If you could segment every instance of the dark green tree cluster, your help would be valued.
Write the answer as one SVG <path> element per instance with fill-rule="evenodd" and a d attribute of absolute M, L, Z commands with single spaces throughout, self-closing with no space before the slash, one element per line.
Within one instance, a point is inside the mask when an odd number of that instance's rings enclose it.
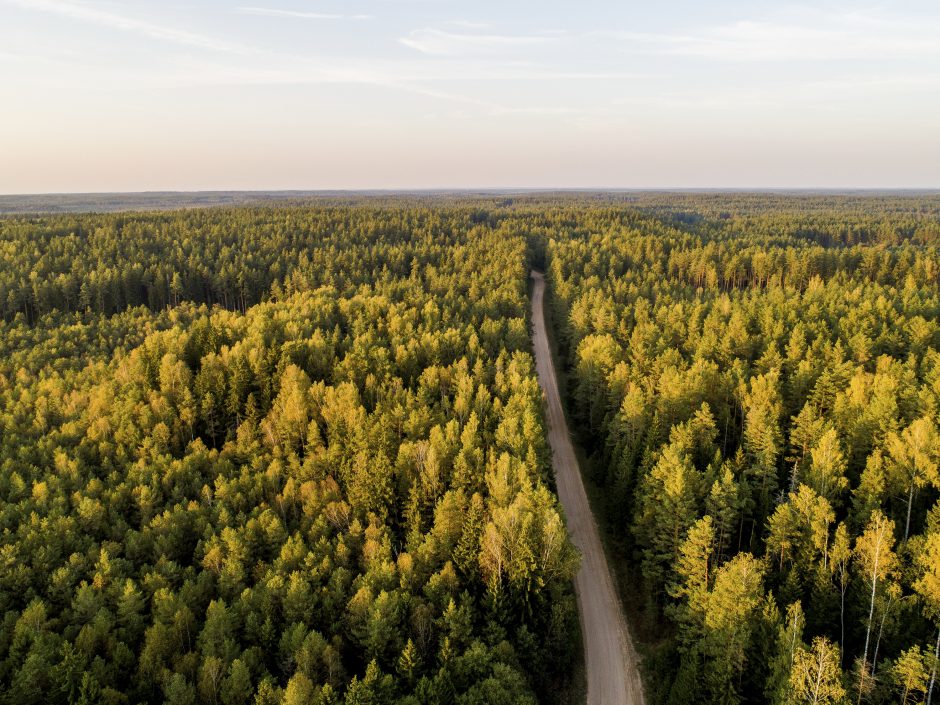
<path fill-rule="evenodd" d="M 527 242 L 519 230 L 465 207 L 434 208 L 399 204 L 385 207 L 224 209 L 163 214 L 66 216 L 0 220 L 0 308 L 0 492 L 0 701 L 14 703 L 415 704 L 533 703 L 545 699 L 570 674 L 578 627 L 570 585 L 577 562 L 550 486 L 540 393 L 528 347 Z"/>
<path fill-rule="evenodd" d="M 351 295 L 360 286 L 386 285 L 397 290 L 412 275 L 437 266 L 439 247 L 474 248 L 479 233 L 492 229 L 477 209 L 407 206 L 395 203 L 382 206 L 287 207 L 192 210 L 151 214 L 82 215 L 0 218 L 0 318 L 11 320 L 20 313 L 31 323 L 47 312 L 91 312 L 109 315 L 137 305 L 157 310 L 185 302 L 204 303 L 241 311 L 273 295 L 334 285 L 340 294 Z M 455 281 L 459 291 L 469 290 L 475 279 Z"/>
<path fill-rule="evenodd" d="M 596 449 L 597 480 L 614 500 L 616 523 L 634 554 L 652 618 L 671 626 L 671 636 L 651 664 L 652 699 L 664 703 L 908 703 L 937 701 L 940 640 L 940 217 L 936 198 L 844 198 L 654 195 L 638 199 L 633 208 L 558 206 L 535 232 L 543 248 L 564 352 L 572 374 L 572 406 Z"/>

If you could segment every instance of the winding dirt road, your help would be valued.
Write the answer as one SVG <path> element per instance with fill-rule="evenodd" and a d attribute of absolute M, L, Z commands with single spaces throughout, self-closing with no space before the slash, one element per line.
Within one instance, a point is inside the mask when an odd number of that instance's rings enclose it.
<path fill-rule="evenodd" d="M 575 586 L 582 628 L 587 676 L 587 705 L 645 705 L 636 653 L 626 625 L 584 487 L 563 411 L 547 335 L 543 305 L 545 285 L 543 274 L 532 270 L 531 277 L 534 282 L 532 305 L 534 328 L 533 343 L 538 377 L 546 400 L 548 430 L 559 497 L 564 509 L 571 539 L 582 555 L 581 567 L 575 579 Z"/>

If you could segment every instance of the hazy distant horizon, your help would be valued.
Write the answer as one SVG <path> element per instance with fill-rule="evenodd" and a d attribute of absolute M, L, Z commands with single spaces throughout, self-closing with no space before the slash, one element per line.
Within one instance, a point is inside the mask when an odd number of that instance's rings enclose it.
<path fill-rule="evenodd" d="M 330 205 L 380 203 L 387 199 L 395 199 L 401 202 L 434 201 L 440 203 L 486 201 L 500 197 L 534 203 L 556 196 L 572 200 L 642 206 L 670 197 L 713 195 L 717 197 L 742 195 L 749 196 L 765 196 L 769 199 L 811 199 L 815 197 L 836 197 L 865 199 L 935 197 L 940 196 L 940 189 L 818 189 L 796 188 L 766 189 L 676 189 L 672 188 L 624 189 L 598 189 L 478 188 L 474 189 L 268 190 L 160 191 L 51 194 L 0 194 L 0 217 L 24 214 L 148 211 L 251 205 Z"/>
<path fill-rule="evenodd" d="M 306 196 L 363 195 L 426 195 L 443 194 L 447 195 L 474 194 L 543 194 L 560 193 L 602 195 L 657 193 L 709 193 L 732 194 L 739 193 L 762 194 L 847 194 L 940 194 L 940 186 L 925 187 L 917 186 L 866 186 L 862 187 L 852 186 L 818 187 L 806 186 L 665 186 L 586 187 L 552 186 L 486 186 L 472 187 L 299 188 L 203 188 L 195 189 L 177 188 L 130 190 L 22 192 L 0 193 L 0 198 L 39 197 L 72 197 L 158 195 L 210 195 L 217 194 Z"/>

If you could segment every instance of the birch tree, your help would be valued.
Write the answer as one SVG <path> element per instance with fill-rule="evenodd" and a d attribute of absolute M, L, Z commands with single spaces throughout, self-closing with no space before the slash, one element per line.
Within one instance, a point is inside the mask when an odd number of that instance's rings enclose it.
<path fill-rule="evenodd" d="M 917 564 L 922 572 L 914 587 L 923 602 L 925 614 L 934 621 L 937 628 L 937 635 L 930 668 L 929 684 L 927 690 L 926 703 L 930 705 L 937 680 L 938 664 L 940 660 L 940 529 L 928 534 L 921 550 L 917 555 Z"/>
<path fill-rule="evenodd" d="M 860 576 L 870 588 L 870 603 L 866 625 L 866 631 L 859 681 L 859 691 L 861 695 L 869 669 L 869 649 L 874 621 L 876 600 L 881 583 L 895 574 L 898 569 L 898 559 L 893 550 L 894 544 L 894 522 L 887 518 L 879 511 L 875 511 L 862 536 L 857 539 L 854 551 L 856 562 Z"/>
<path fill-rule="evenodd" d="M 816 637 L 810 649 L 800 648 L 795 653 L 789 682 L 790 690 L 785 703 L 789 705 L 834 705 L 844 702 L 846 693 L 842 680 L 841 659 L 838 646 L 833 644 L 826 637 Z"/>

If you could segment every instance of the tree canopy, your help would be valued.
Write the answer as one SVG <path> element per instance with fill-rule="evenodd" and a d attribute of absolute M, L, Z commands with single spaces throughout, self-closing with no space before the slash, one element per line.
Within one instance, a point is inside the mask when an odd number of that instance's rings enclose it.
<path fill-rule="evenodd" d="M 937 427 L 940 416 L 940 227 L 936 197 L 842 197 L 729 194 L 646 194 L 624 209 L 602 204 L 568 216 L 565 228 L 552 229 L 560 214 L 547 215 L 536 237 L 542 242 L 563 356 L 570 371 L 572 407 L 593 453 L 592 466 L 636 570 L 624 566 L 645 588 L 647 614 L 668 636 L 650 668 L 655 698 L 663 702 L 921 702 L 935 690 L 940 629 L 933 586 L 938 558 L 934 538 L 940 519 Z M 802 627 L 790 628 L 783 607 L 798 605 Z M 784 633 L 776 653 L 748 640 L 769 640 Z"/>

